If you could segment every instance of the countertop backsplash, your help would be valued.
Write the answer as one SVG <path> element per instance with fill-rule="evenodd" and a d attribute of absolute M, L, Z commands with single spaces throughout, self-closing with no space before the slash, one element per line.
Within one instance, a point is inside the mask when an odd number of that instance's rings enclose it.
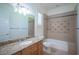
<path fill-rule="evenodd" d="M 12 43 L 20 41 L 23 41 L 28 39 L 28 37 L 23 37 L 25 38 L 22 38 L 10 40 L 0 42 L 0 46 L 1 46 Z"/>

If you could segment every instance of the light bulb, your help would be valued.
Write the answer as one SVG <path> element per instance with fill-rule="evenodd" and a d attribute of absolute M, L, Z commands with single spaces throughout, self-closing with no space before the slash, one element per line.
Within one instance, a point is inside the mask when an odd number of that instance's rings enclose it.
<path fill-rule="evenodd" d="M 26 15 L 26 13 L 22 13 L 24 14 L 25 17 Z"/>
<path fill-rule="evenodd" d="M 17 12 L 18 11 L 16 7 L 14 11 Z"/>
<path fill-rule="evenodd" d="M 21 15 L 22 13 L 22 11 L 20 7 L 18 10 L 18 11 Z"/>
<path fill-rule="evenodd" d="M 25 8 L 21 8 L 23 14 L 26 16 L 26 9 Z"/>
<path fill-rule="evenodd" d="M 21 8 L 22 12 L 25 12 L 26 11 L 25 8 Z"/>
<path fill-rule="evenodd" d="M 26 13 L 29 14 L 31 13 L 30 9 L 26 9 Z"/>

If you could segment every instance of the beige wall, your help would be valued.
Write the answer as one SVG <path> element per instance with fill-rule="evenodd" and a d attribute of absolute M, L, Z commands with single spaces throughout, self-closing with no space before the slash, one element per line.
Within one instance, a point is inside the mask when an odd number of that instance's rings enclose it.
<path fill-rule="evenodd" d="M 48 21 L 48 16 L 44 14 L 44 19 L 43 17 L 44 21 L 44 37 L 47 38 L 47 33 Z"/>
<path fill-rule="evenodd" d="M 48 19 L 48 23 L 47 34 L 48 34 L 47 37 L 50 38 L 56 39 L 60 40 L 67 41 L 67 37 L 68 29 L 68 18 L 66 17 L 60 17 L 58 18 L 54 18 Z"/>
<path fill-rule="evenodd" d="M 77 47 L 76 42 L 76 24 L 77 18 L 76 20 L 76 15 L 72 15 L 74 16 L 69 16 L 70 24 L 70 32 L 69 30 L 68 35 L 69 39 L 68 37 L 69 50 L 69 54 L 77 54 L 77 50 L 76 47 L 77 49 L 76 45 Z"/>
<path fill-rule="evenodd" d="M 50 38 L 51 38 L 64 41 L 68 42 L 69 46 L 69 54 L 76 54 L 76 29 L 75 31 L 76 25 L 76 17 L 75 12 L 72 11 L 72 12 L 65 13 L 56 15 L 48 16 L 47 20 L 48 19 L 47 21 L 45 18 L 45 27 L 44 25 L 45 29 L 45 34 L 44 32 L 45 36 L 45 37 Z"/>

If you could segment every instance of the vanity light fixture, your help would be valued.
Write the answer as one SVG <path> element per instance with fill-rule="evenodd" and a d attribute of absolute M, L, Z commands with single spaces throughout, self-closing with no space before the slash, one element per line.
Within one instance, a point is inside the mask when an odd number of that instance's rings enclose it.
<path fill-rule="evenodd" d="M 26 14 L 31 14 L 30 8 L 26 8 L 22 5 L 18 3 L 19 4 L 16 4 L 15 8 L 15 12 L 17 12 L 26 16 Z"/>

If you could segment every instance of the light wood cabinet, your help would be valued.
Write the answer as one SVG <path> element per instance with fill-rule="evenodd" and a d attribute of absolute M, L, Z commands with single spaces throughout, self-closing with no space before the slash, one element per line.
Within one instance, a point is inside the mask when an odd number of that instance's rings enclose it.
<path fill-rule="evenodd" d="M 32 50 L 28 47 L 22 50 L 22 55 L 31 55 Z"/>
<path fill-rule="evenodd" d="M 43 47 L 42 43 L 44 42 L 39 42 L 38 45 L 38 54 L 41 55 L 43 54 Z"/>
<path fill-rule="evenodd" d="M 21 55 L 22 53 L 20 50 L 19 52 L 12 54 L 15 55 Z"/>
<path fill-rule="evenodd" d="M 25 48 L 22 50 L 14 54 L 17 55 L 42 55 L 43 53 L 43 48 L 42 41 L 38 42 L 26 48 Z"/>

